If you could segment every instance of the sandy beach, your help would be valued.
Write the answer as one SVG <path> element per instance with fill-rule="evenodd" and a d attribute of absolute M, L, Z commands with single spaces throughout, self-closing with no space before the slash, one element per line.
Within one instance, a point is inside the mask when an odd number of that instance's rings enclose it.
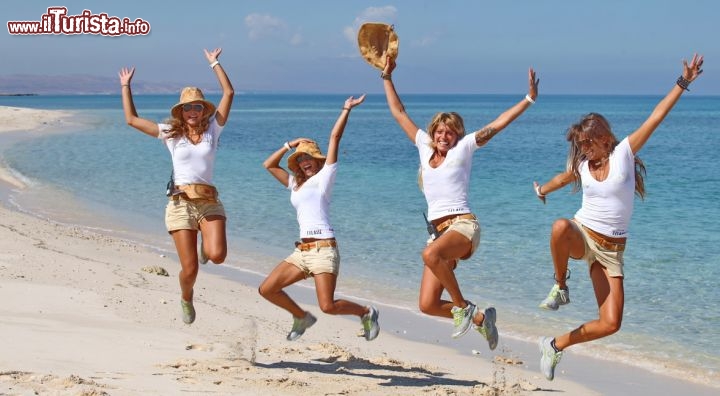
<path fill-rule="evenodd" d="M 195 291 L 197 321 L 191 325 L 183 324 L 180 314 L 177 258 L 175 254 L 147 248 L 145 244 L 21 213 L 7 202 L 0 202 L 0 302 L 0 395 L 161 395 L 186 394 L 251 395 L 436 395 L 565 394 L 569 395 L 682 394 L 717 394 L 718 388 L 679 380 L 621 364 L 566 353 L 552 383 L 539 374 L 539 354 L 534 344 L 503 336 L 500 317 L 501 344 L 493 353 L 477 334 L 469 334 L 459 340 L 450 340 L 450 323 L 418 315 L 415 311 L 379 304 L 381 334 L 370 343 L 357 335 L 361 323 L 355 318 L 324 315 L 316 306 L 313 289 L 296 285 L 289 292 L 319 318 L 318 323 L 294 343 L 284 339 L 292 323 L 289 315 L 262 299 L 256 291 L 261 275 L 230 270 L 225 266 L 202 266 Z M 72 113 L 0 107 L 0 146 L 5 147 L 5 135 L 19 131 L 45 133 L 66 126 Z M 0 197 L 27 186 L 0 165 Z"/>

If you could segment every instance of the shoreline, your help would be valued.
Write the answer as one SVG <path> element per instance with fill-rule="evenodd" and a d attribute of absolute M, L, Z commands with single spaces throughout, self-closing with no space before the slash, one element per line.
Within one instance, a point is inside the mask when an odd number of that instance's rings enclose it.
<path fill-rule="evenodd" d="M 436 320 L 411 311 L 380 305 L 381 336 L 374 342 L 358 341 L 354 335 L 360 325 L 353 318 L 324 316 L 317 308 L 312 288 L 294 287 L 290 292 L 321 320 L 298 343 L 285 342 L 288 315 L 257 296 L 256 287 L 261 275 L 225 266 L 203 266 L 198 280 L 199 296 L 198 323 L 185 327 L 179 320 L 177 279 L 173 277 L 178 266 L 173 252 L 165 257 L 138 243 L 71 225 L 62 225 L 9 209 L 3 202 L 0 211 L 7 220 L 0 230 L 6 243 L 0 251 L 0 266 L 7 269 L 0 279 L 0 291 L 6 299 L 24 302 L 1 314 L 9 319 L 10 331 L 26 332 L 39 323 L 53 319 L 71 328 L 78 324 L 62 322 L 69 315 L 79 316 L 69 304 L 77 299 L 91 308 L 81 320 L 104 323 L 96 327 L 84 324 L 75 350 L 62 352 L 53 344 L 40 351 L 33 345 L 53 341 L 53 334 L 30 331 L 35 337 L 12 346 L 9 363 L 0 358 L 0 372 L 20 371 L 38 374 L 74 372 L 97 383 L 117 387 L 107 392 L 167 393 L 177 389 L 190 390 L 199 383 L 210 384 L 215 360 L 234 368 L 235 385 L 224 383 L 216 386 L 250 386 L 257 394 L 268 391 L 264 379 L 276 375 L 286 379 L 272 384 L 278 392 L 294 394 L 335 389 L 353 394 L 367 387 L 369 394 L 414 394 L 420 389 L 436 392 L 451 390 L 460 394 L 491 394 L 491 390 L 532 393 L 565 391 L 571 394 L 621 394 L 628 391 L 710 394 L 717 389 L 651 373 L 642 369 L 569 353 L 564 356 L 554 382 L 540 378 L 538 348 L 533 344 L 502 336 L 498 349 L 490 354 L 483 339 L 471 333 L 458 340 L 451 340 L 448 334 L 449 322 Z M 80 360 L 61 366 L 38 362 L 34 355 L 52 361 L 86 353 L 119 323 L 126 333 L 115 334 L 120 338 L 135 333 L 147 334 L 148 345 L 159 348 L 159 356 L 142 356 L 141 363 L 153 367 L 170 387 L 159 389 L 159 381 L 131 370 L 131 379 L 119 380 L 92 371 L 125 370 L 128 357 L 118 364 L 99 359 L 93 367 L 80 364 Z M 136 263 L 162 265 L 172 276 L 159 280 L 142 272 Z M 21 375 L 2 374 L 0 378 L 0 391 L 8 383 L 20 387 L 34 382 Z M 192 359 L 195 364 L 179 363 L 158 369 L 158 361 L 176 359 Z M 185 371 L 196 382 L 170 381 L 168 377 Z M 82 280 L 62 279 L 67 273 L 81 275 Z M 332 382 L 340 379 L 346 388 L 332 388 Z M 24 339 L 14 334 L 4 334 L 4 339 Z M 19 188 L 11 182 L 0 189 Z M 108 349 L 103 355 L 124 352 Z M 135 383 L 133 388 L 123 387 L 124 382 Z M 52 270 L 48 272 L 45 262 L 52 262 Z M 103 300 L 102 309 L 92 305 Z M 58 327 L 61 333 L 70 332 L 64 327 Z M 236 344 L 256 345 L 250 349 Z M 311 380 L 300 374 L 310 372 Z"/>

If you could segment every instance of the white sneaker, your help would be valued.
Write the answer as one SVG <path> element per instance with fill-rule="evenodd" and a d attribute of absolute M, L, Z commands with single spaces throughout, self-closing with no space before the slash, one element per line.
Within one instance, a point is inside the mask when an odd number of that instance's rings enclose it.
<path fill-rule="evenodd" d="M 457 338 L 465 334 L 469 329 L 472 322 L 473 315 L 475 311 L 476 307 L 472 302 L 466 301 L 467 305 L 464 309 L 456 306 L 451 309 L 451 312 L 453 316 L 454 324 L 454 331 L 452 334 L 452 338 Z"/>
<path fill-rule="evenodd" d="M 541 358 L 540 367 L 541 371 L 546 378 L 551 381 L 554 379 L 554 374 L 555 368 L 560 361 L 562 356 L 562 351 L 556 352 L 551 343 L 553 339 L 552 337 L 541 337 L 539 340 L 539 347 L 541 354 Z"/>
<path fill-rule="evenodd" d="M 570 303 L 569 294 L 569 288 L 563 289 L 560 288 L 559 285 L 555 284 L 549 293 L 545 300 L 544 299 L 538 307 L 549 310 L 558 310 L 560 305 L 565 305 Z"/>
<path fill-rule="evenodd" d="M 203 249 L 203 240 L 201 235 L 198 250 L 198 260 L 200 264 L 208 264 L 206 263 L 210 260 L 209 259 L 206 255 Z"/>
<path fill-rule="evenodd" d="M 306 311 L 306 315 L 302 318 L 293 317 L 293 326 L 291 330 L 287 336 L 287 340 L 292 341 L 297 339 L 304 334 L 305 330 L 309 328 L 315 324 L 317 320 L 311 313 Z"/>
<path fill-rule="evenodd" d="M 379 327 L 378 320 L 379 312 L 374 306 L 370 306 L 368 313 L 362 316 L 361 320 L 363 327 L 363 335 L 367 341 L 372 341 L 378 336 L 379 332 Z"/>
<path fill-rule="evenodd" d="M 498 342 L 499 337 L 497 329 L 495 324 L 496 320 L 496 311 L 494 307 L 490 307 L 484 310 L 484 318 L 483 323 L 479 326 L 475 326 L 476 330 L 487 339 L 490 350 L 496 349 Z"/>

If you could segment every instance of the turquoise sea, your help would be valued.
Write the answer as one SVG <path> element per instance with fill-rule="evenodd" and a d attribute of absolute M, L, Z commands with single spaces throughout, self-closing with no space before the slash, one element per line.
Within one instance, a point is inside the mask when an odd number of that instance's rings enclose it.
<path fill-rule="evenodd" d="M 634 365 L 717 383 L 720 376 L 720 221 L 720 163 L 713 158 L 720 144 L 720 98 L 689 95 L 684 96 L 639 154 L 647 166 L 647 198 L 636 202 L 626 254 L 626 303 L 622 331 L 610 337 L 571 350 L 597 357 L 619 359 Z M 471 191 L 471 205 L 483 227 L 479 251 L 456 270 L 465 296 L 481 305 L 492 304 L 498 309 L 501 336 L 530 340 L 571 329 L 595 316 L 597 309 L 584 262 L 571 262 L 572 304 L 554 313 L 536 308 L 553 284 L 549 240 L 550 225 L 557 217 L 572 217 L 580 204 L 581 194 L 570 194 L 570 187 L 550 195 L 546 206 L 534 197 L 532 181 L 544 182 L 564 168 L 566 152 L 565 129 L 588 111 L 600 112 L 609 119 L 618 138 L 623 138 L 641 124 L 661 98 L 657 96 L 541 96 L 536 104 L 475 155 Z M 8 199 L 20 209 L 60 221 L 103 229 L 171 253 L 175 251 L 164 229 L 165 185 L 170 173 L 170 158 L 163 144 L 125 125 L 119 96 L 33 96 L 29 97 L 0 97 L 0 105 L 49 109 L 76 110 L 86 126 L 61 135 L 34 136 L 0 148 L 6 165 L 31 186 L 11 193 Z M 341 145 L 340 166 L 333 197 L 332 214 L 342 256 L 339 292 L 415 310 L 422 264 L 419 254 L 427 238 L 422 214 L 426 205 L 416 183 L 418 153 L 389 115 L 383 95 L 369 95 L 364 104 L 353 110 Z M 289 253 L 299 233 L 287 191 L 261 167 L 262 161 L 285 141 L 300 136 L 316 139 L 325 149 L 330 129 L 348 95 L 238 94 L 220 144 L 215 179 L 227 211 L 231 254 L 225 267 L 265 274 Z M 436 111 L 458 111 L 470 131 L 480 128 L 518 100 L 523 95 L 403 95 L 407 111 L 418 125 L 425 125 Z M 145 95 L 135 97 L 140 116 L 162 122 L 177 99 L 177 95 Z"/>

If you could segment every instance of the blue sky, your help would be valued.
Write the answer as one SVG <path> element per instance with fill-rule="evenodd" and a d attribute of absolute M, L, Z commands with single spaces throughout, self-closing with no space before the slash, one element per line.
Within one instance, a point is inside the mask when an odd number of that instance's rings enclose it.
<path fill-rule="evenodd" d="M 95 35 L 11 35 L 5 28 L 0 37 L 0 46 L 3 52 L 0 75 L 30 74 L 58 76 L 84 74 L 115 79 L 120 66 L 137 67 L 135 81 L 178 82 L 183 85 L 216 86 L 201 49 L 223 47 L 220 59 L 238 91 L 365 93 L 383 92 L 378 72 L 360 58 L 356 38 L 358 26 L 368 20 L 395 24 L 400 40 L 398 67 L 393 77 L 400 93 L 523 93 L 527 88 L 527 68 L 533 66 L 541 79 L 540 94 L 663 94 L 671 87 L 681 70 L 681 60 L 697 52 L 705 54 L 705 73 L 691 88 L 694 94 L 720 95 L 720 3 L 716 0 L 622 0 L 444 1 L 402 0 L 398 1 L 284 0 L 241 0 L 224 2 L 179 0 L 168 2 L 143 0 L 107 1 L 25 1 L 3 2 L 3 17 L 6 21 L 39 21 L 50 6 L 66 6 L 70 15 L 81 14 L 85 9 L 122 18 L 142 18 L 152 26 L 148 36 L 111 37 Z"/>

